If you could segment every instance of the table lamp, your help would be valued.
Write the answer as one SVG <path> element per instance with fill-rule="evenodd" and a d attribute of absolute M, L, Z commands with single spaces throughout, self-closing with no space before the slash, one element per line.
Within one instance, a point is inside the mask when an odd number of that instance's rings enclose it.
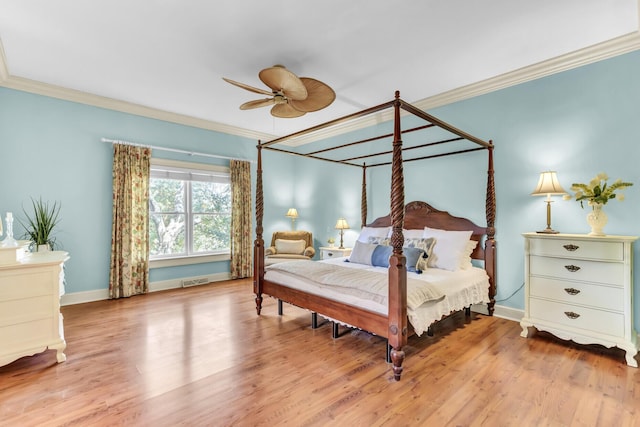
<path fill-rule="evenodd" d="M 530 194 L 534 196 L 546 196 L 547 210 L 547 228 L 537 233 L 556 234 L 560 232 L 551 229 L 551 207 L 550 203 L 552 202 L 551 197 L 553 195 L 563 195 L 567 193 L 561 186 L 557 178 L 557 175 L 555 171 L 546 171 L 540 173 L 539 180 L 535 190 Z"/>
<path fill-rule="evenodd" d="M 339 249 L 344 249 L 343 242 L 343 237 L 344 231 L 345 229 L 349 229 L 349 226 L 345 218 L 339 218 L 336 223 L 335 228 L 340 230 L 340 244 Z"/>
<path fill-rule="evenodd" d="M 286 216 L 287 217 L 291 218 L 291 229 L 294 230 L 295 230 L 295 220 L 298 216 L 298 213 L 296 209 L 295 208 L 291 208 L 287 211 Z"/>

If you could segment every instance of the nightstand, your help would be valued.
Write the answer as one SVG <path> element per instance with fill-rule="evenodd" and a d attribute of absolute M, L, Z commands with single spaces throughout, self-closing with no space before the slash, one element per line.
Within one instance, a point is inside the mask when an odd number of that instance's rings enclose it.
<path fill-rule="evenodd" d="M 351 256 L 350 255 L 352 251 L 352 248 L 346 248 L 340 249 L 336 247 L 320 247 L 320 259 L 326 259 Z"/>
<path fill-rule="evenodd" d="M 633 242 L 638 238 L 634 236 L 592 236 L 573 234 L 551 234 L 525 233 L 525 314 L 520 323 L 523 330 L 521 336 L 528 337 L 530 327 L 549 332 L 560 338 L 583 344 L 600 344 L 606 347 L 617 347 L 626 351 L 626 361 L 629 366 L 638 367 L 634 357 L 638 351 L 637 335 L 634 328 L 633 313 Z"/>

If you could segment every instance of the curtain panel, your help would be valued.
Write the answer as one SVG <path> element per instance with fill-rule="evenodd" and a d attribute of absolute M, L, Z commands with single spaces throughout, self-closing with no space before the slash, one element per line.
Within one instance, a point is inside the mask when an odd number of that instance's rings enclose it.
<path fill-rule="evenodd" d="M 113 169 L 113 201 L 112 224 L 111 257 L 109 289 L 109 298 L 113 299 L 148 293 L 149 274 L 149 183 L 151 148 L 120 144 L 114 144 Z"/>
<path fill-rule="evenodd" d="M 232 203 L 231 226 L 231 260 L 230 267 L 232 279 L 251 277 L 253 272 L 252 263 L 252 232 L 251 215 L 252 211 L 251 194 L 251 185 L 250 162 L 237 160 L 230 160 Z"/>

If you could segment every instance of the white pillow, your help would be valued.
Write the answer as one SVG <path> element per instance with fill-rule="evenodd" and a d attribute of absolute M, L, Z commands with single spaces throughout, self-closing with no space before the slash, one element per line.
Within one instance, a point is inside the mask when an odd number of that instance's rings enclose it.
<path fill-rule="evenodd" d="M 361 264 L 371 265 L 371 258 L 375 248 L 379 245 L 371 243 L 365 243 L 358 241 L 356 241 L 349 258 L 349 262 Z"/>
<path fill-rule="evenodd" d="M 460 270 L 460 266 L 465 259 L 467 251 L 467 246 L 473 231 L 452 231 L 436 229 L 425 227 L 423 237 L 427 238 L 434 237 L 436 241 L 431 255 L 428 259 L 428 266 L 452 271 Z"/>
<path fill-rule="evenodd" d="M 306 240 L 296 240 L 276 239 L 275 244 L 276 249 L 277 253 L 284 254 L 303 254 L 306 247 Z"/>
<path fill-rule="evenodd" d="M 466 245 L 465 249 L 461 258 L 461 262 L 459 268 L 465 270 L 471 268 L 472 264 L 471 255 L 478 244 L 478 241 L 474 240 L 469 240 Z"/>
<path fill-rule="evenodd" d="M 370 227 L 364 226 L 361 230 L 360 234 L 357 240 L 364 243 L 370 243 L 370 238 L 387 238 L 391 230 L 391 227 Z"/>

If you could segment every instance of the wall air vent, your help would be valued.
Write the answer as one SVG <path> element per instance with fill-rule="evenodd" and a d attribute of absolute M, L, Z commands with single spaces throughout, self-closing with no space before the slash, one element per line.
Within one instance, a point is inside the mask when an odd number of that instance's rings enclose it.
<path fill-rule="evenodd" d="M 207 277 L 201 277 L 199 278 L 194 278 L 186 279 L 181 281 L 181 285 L 183 288 L 200 285 L 206 284 L 210 283 L 210 279 Z"/>

